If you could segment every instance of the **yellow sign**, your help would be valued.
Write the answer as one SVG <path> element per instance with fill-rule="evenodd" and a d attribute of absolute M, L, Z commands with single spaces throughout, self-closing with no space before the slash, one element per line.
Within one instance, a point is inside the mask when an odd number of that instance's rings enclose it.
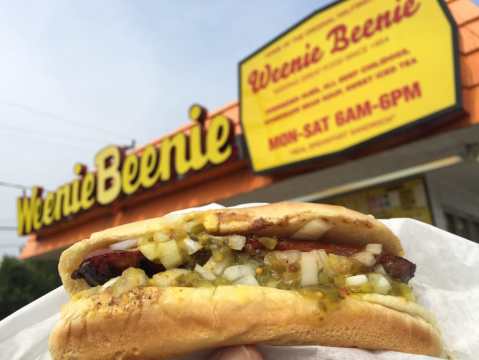
<path fill-rule="evenodd" d="M 425 184 L 422 178 L 417 178 L 403 181 L 399 183 L 387 184 L 339 196 L 324 201 L 325 202 L 350 208 L 366 214 L 371 214 L 378 218 L 384 219 L 391 218 L 411 218 L 419 220 L 426 223 L 432 224 L 432 214 L 430 208 Z"/>
<path fill-rule="evenodd" d="M 62 220 L 64 218 L 92 208 L 95 204 L 106 205 L 110 204 L 122 195 L 131 195 L 140 189 L 149 189 L 161 182 L 166 182 L 172 179 L 175 175 L 182 176 L 191 171 L 198 171 L 209 165 L 220 165 L 229 159 L 233 153 L 232 136 L 233 127 L 228 118 L 222 115 L 212 118 L 205 130 L 203 126 L 203 121 L 206 115 L 206 110 L 199 106 L 191 106 L 190 115 L 195 122 L 193 126 L 189 128 L 188 133 L 181 132 L 163 140 L 158 144 L 150 144 L 143 149 L 140 154 L 133 152 L 127 155 L 122 149 L 116 146 L 109 146 L 98 152 L 95 158 L 96 172 L 87 172 L 85 165 L 75 163 L 74 172 L 77 177 L 74 181 L 59 187 L 56 191 L 48 192 L 44 198 L 42 188 L 34 186 L 30 197 L 21 197 L 17 199 L 17 212 L 18 234 L 23 235 L 38 231 L 43 227 Z"/>
<path fill-rule="evenodd" d="M 242 124 L 254 171 L 261 172 L 318 157 L 337 153 L 407 125 L 428 120 L 460 109 L 456 30 L 442 0 L 349 0 L 340 2 L 312 15 L 240 63 L 240 107 Z"/>

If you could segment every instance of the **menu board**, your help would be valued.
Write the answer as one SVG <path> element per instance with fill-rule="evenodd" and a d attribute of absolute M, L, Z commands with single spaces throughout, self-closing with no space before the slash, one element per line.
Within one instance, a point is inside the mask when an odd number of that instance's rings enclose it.
<path fill-rule="evenodd" d="M 428 198 L 425 182 L 422 178 L 416 178 L 403 181 L 398 183 L 386 184 L 347 194 L 323 200 L 321 202 L 344 206 L 366 214 L 371 214 L 378 218 L 386 219 L 389 218 L 413 218 L 429 224 L 433 224 L 433 220 Z"/>

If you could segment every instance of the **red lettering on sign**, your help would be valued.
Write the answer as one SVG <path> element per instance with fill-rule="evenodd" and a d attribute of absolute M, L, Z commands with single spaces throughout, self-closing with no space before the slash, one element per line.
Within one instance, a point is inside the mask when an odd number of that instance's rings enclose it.
<path fill-rule="evenodd" d="M 292 74 L 297 73 L 313 64 L 318 63 L 323 57 L 324 53 L 319 46 L 311 46 L 310 44 L 306 44 L 304 54 L 293 58 L 279 66 L 272 68 L 271 64 L 266 64 L 263 69 L 256 69 L 251 72 L 248 77 L 248 82 L 254 94 L 268 87 L 270 83 L 276 83 L 287 78 Z"/>
<path fill-rule="evenodd" d="M 330 53 L 334 53 L 342 51 L 348 48 L 351 43 L 358 43 L 364 38 L 370 37 L 376 33 L 379 33 L 395 24 L 401 23 L 404 19 L 411 17 L 416 14 L 420 7 L 420 2 L 416 0 L 406 0 L 402 3 L 399 3 L 392 9 L 379 14 L 374 18 L 369 18 L 361 25 L 355 25 L 350 31 L 346 24 L 340 24 L 331 29 L 327 35 L 327 39 L 332 41 L 333 45 Z"/>
<path fill-rule="evenodd" d="M 296 130 L 291 130 L 272 137 L 268 139 L 269 147 L 270 150 L 274 150 L 278 148 L 286 146 L 290 144 L 298 141 L 298 135 Z"/>

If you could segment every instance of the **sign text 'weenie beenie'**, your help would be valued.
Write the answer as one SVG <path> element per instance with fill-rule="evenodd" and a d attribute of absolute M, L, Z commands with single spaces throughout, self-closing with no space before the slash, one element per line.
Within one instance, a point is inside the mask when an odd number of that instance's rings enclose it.
<path fill-rule="evenodd" d="M 122 195 L 131 195 L 141 189 L 149 189 L 160 183 L 169 181 L 175 176 L 183 176 L 189 172 L 203 169 L 209 165 L 217 165 L 223 163 L 230 158 L 233 152 L 232 137 L 233 127 L 229 119 L 222 115 L 215 116 L 204 126 L 206 111 L 198 105 L 193 105 L 190 109 L 190 116 L 196 123 L 186 132 L 181 132 L 161 140 L 160 144 L 148 144 L 140 153 L 134 152 L 128 153 L 116 146 L 108 146 L 98 152 L 95 158 L 96 171 L 88 172 L 83 164 L 74 164 L 74 173 L 78 179 L 59 187 L 56 191 L 47 192 L 45 196 L 41 187 L 33 187 L 30 196 L 17 198 L 17 206 L 18 235 L 23 235 L 38 231 L 42 228 L 85 210 L 92 208 L 95 204 L 102 205 L 110 204 Z"/>

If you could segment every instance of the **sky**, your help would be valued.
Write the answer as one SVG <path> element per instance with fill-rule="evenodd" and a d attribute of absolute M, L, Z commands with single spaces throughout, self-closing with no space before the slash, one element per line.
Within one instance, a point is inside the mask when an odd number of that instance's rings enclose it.
<path fill-rule="evenodd" d="M 2 52 L 0 59 L 0 166 L 0 181 L 32 186 L 39 185 L 52 190 L 73 179 L 73 163 L 81 162 L 91 166 L 95 153 L 108 144 L 129 144 L 133 138 L 140 146 L 187 123 L 187 109 L 193 103 L 200 103 L 212 110 L 237 99 L 237 63 L 278 34 L 313 11 L 330 2 L 325 0 L 278 0 L 246 1 L 219 0 L 147 1 L 95 0 L 73 1 L 59 0 L 19 1 L 0 1 L 0 41 Z M 18 190 L 0 187 L 0 226 L 16 226 L 16 198 L 22 193 Z M 27 239 L 17 237 L 15 231 L 0 231 L 0 254 L 18 255 L 20 246 Z"/>

